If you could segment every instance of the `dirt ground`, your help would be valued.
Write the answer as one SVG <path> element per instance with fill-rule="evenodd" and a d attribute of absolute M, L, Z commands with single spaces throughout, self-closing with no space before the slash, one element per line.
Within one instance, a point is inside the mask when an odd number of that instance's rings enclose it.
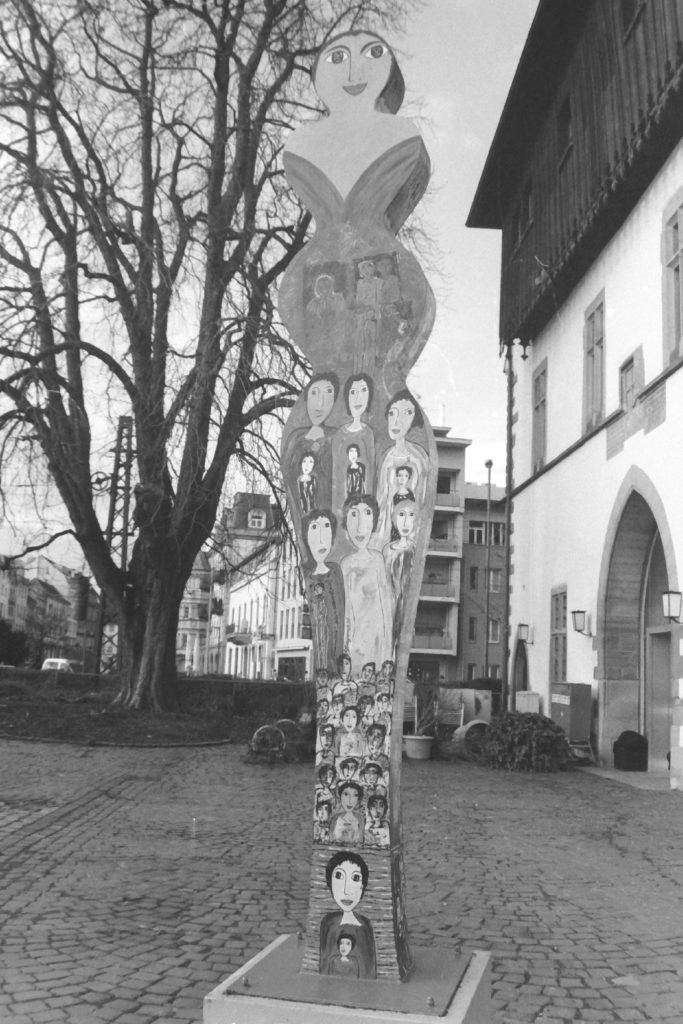
<path fill-rule="evenodd" d="M 53 687 L 33 686 L 29 683 L 0 681 L 0 736 L 7 738 L 53 740 L 92 745 L 104 744 L 146 746 L 169 744 L 227 741 L 246 742 L 259 722 L 234 716 L 227 707 L 210 702 L 186 701 L 176 713 L 130 711 L 111 705 L 117 691 L 106 683 L 95 689 L 63 685 L 58 681 Z"/>

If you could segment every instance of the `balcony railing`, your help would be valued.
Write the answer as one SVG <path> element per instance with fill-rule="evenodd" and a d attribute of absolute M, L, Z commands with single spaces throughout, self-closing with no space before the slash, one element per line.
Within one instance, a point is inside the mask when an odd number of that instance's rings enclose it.
<path fill-rule="evenodd" d="M 458 507 L 461 506 L 461 498 L 459 492 L 437 492 L 436 497 L 436 506 Z"/>
<path fill-rule="evenodd" d="M 456 585 L 447 579 L 442 581 L 424 581 L 421 586 L 420 597 L 432 597 L 457 599 Z"/>
<path fill-rule="evenodd" d="M 455 537 L 429 537 L 429 549 L 437 551 L 446 551 L 450 553 L 457 554 L 459 553 L 459 543 Z"/>
<path fill-rule="evenodd" d="M 437 629 L 427 631 L 415 632 L 412 645 L 413 649 L 428 649 L 453 650 L 453 639 L 452 635 L 437 628 Z"/>

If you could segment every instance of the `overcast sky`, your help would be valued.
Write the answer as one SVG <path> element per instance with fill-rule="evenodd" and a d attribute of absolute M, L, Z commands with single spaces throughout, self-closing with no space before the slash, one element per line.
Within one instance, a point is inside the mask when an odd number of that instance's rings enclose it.
<path fill-rule="evenodd" d="M 387 40 L 396 46 L 408 90 L 402 114 L 413 116 L 419 113 L 422 132 L 432 160 L 433 175 L 430 189 L 421 206 L 423 223 L 438 248 L 438 270 L 428 274 L 437 298 L 437 321 L 426 349 L 409 381 L 434 424 L 450 426 L 453 435 L 472 439 L 467 455 L 467 479 L 478 483 L 486 480 L 485 460 L 493 459 L 492 480 L 504 485 L 505 463 L 505 380 L 498 354 L 499 232 L 465 229 L 465 223 L 474 194 L 538 0 L 424 0 L 423 8 L 413 16 L 405 36 Z M 17 550 L 18 539 L 0 525 L 0 551 Z M 47 553 L 81 564 L 80 552 L 69 559 L 60 544 Z"/>
<path fill-rule="evenodd" d="M 453 435 L 473 440 L 467 452 L 466 471 L 469 481 L 484 482 L 486 478 L 485 460 L 493 459 L 493 482 L 505 484 L 505 379 L 498 355 L 498 322 L 500 267 L 500 232 L 466 229 L 465 223 L 489 148 L 539 0 L 426 0 L 423 10 L 413 17 L 405 37 L 396 40 L 407 88 L 405 113 L 413 115 L 416 101 L 422 99 L 422 132 L 433 163 L 432 189 L 422 202 L 428 229 L 440 249 L 440 276 L 430 276 L 437 299 L 437 321 L 429 343 L 409 381 L 435 424 L 448 425 Z"/>

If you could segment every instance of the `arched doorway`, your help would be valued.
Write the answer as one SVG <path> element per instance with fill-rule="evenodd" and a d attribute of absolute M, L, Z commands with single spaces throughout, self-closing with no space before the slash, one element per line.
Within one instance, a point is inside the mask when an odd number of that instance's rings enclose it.
<path fill-rule="evenodd" d="M 631 490 L 617 521 L 605 579 L 602 623 L 599 635 L 602 641 L 599 673 L 603 679 L 601 717 L 601 757 L 610 764 L 613 741 L 626 729 L 637 731 L 648 739 L 649 770 L 667 769 L 671 721 L 671 625 L 663 616 L 661 594 L 670 587 L 665 548 L 659 525 L 650 505 L 639 491 Z"/>

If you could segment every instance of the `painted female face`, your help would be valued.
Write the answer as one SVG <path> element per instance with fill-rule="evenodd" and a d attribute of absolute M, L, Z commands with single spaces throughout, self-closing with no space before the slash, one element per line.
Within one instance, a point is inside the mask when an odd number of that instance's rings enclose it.
<path fill-rule="evenodd" d="M 335 400 L 335 388 L 331 381 L 325 379 L 316 381 L 310 385 L 306 399 L 307 411 L 312 424 L 318 426 L 322 424 L 332 410 Z"/>
<path fill-rule="evenodd" d="M 352 949 L 352 943 L 351 939 L 344 937 L 339 938 L 338 946 L 339 952 L 342 957 L 347 957 L 350 953 Z"/>
<path fill-rule="evenodd" d="M 354 418 L 357 418 L 366 411 L 369 400 L 369 389 L 366 380 L 357 380 L 352 383 L 349 389 L 348 397 L 349 411 Z"/>
<path fill-rule="evenodd" d="M 343 658 L 341 662 L 341 670 L 342 678 L 347 678 L 350 674 L 352 666 L 350 658 Z"/>
<path fill-rule="evenodd" d="M 332 533 L 332 525 L 329 519 L 324 516 L 320 516 L 309 523 L 307 534 L 307 542 L 311 553 L 317 562 L 324 561 L 329 555 L 331 551 L 333 542 Z"/>
<path fill-rule="evenodd" d="M 405 437 L 412 426 L 415 416 L 415 407 L 414 403 L 407 399 L 399 399 L 390 406 L 387 416 L 388 428 L 388 433 L 391 438 L 395 440 Z"/>
<path fill-rule="evenodd" d="M 301 463 L 301 467 L 302 473 L 307 475 L 313 472 L 314 464 L 315 464 L 313 456 L 304 456 Z"/>
<path fill-rule="evenodd" d="M 351 507 L 347 514 L 346 523 L 346 527 L 349 538 L 358 549 L 363 549 L 367 548 L 373 529 L 373 512 L 371 508 L 364 503 L 360 503 Z"/>
<path fill-rule="evenodd" d="M 416 513 L 416 508 L 412 502 L 405 501 L 398 504 L 395 508 L 392 518 L 400 537 L 411 537 L 415 529 Z"/>
<path fill-rule="evenodd" d="M 357 726 L 357 714 L 355 709 L 347 708 L 342 715 L 342 724 L 347 731 L 352 731 Z"/>
<path fill-rule="evenodd" d="M 363 32 L 339 37 L 321 53 L 315 69 L 314 84 L 319 96 L 330 112 L 341 112 L 345 110 L 373 110 L 389 79 L 392 67 L 392 56 L 386 44 L 370 33 Z"/>
<path fill-rule="evenodd" d="M 360 903 L 363 895 L 363 888 L 362 875 L 358 865 L 350 861 L 344 861 L 332 871 L 331 886 L 332 897 L 342 910 L 351 911 Z"/>

